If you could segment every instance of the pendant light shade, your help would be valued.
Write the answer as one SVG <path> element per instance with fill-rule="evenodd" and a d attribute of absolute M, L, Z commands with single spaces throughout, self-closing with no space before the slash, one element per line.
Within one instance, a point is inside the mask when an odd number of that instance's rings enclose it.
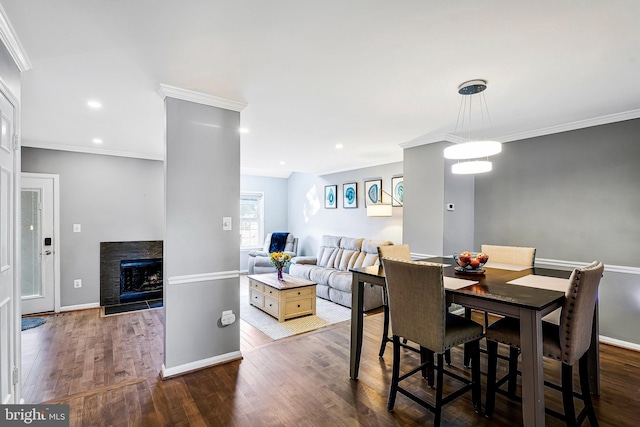
<path fill-rule="evenodd" d="M 471 174 L 488 172 L 492 170 L 492 162 L 484 160 L 475 160 L 471 161 L 460 162 L 452 165 L 452 174 Z"/>
<path fill-rule="evenodd" d="M 456 143 L 444 149 L 444 157 L 447 159 L 462 160 L 452 166 L 452 174 L 466 174 L 481 173 L 491 171 L 492 165 L 487 157 L 500 153 L 503 145 L 498 141 L 488 140 L 483 137 L 472 139 L 472 110 L 476 110 L 476 116 L 480 118 L 480 127 L 485 131 L 485 120 L 490 121 L 487 107 L 483 92 L 487 87 L 487 82 L 483 80 L 472 80 L 461 84 L 458 89 L 458 93 L 462 96 L 455 132 L 456 136 L 465 138 L 467 142 Z M 484 158 L 487 160 L 474 160 Z M 473 99 L 476 99 L 475 105 Z"/>

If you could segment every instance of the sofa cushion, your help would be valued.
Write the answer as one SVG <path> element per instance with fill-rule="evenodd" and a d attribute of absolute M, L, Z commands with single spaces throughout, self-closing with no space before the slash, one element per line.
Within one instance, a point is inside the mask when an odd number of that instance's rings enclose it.
<path fill-rule="evenodd" d="M 289 265 L 289 274 L 306 279 L 306 280 L 310 280 L 310 273 L 312 270 L 317 268 L 317 266 L 312 264 L 296 264 L 298 263 Z"/>
<path fill-rule="evenodd" d="M 335 271 L 335 269 L 333 274 L 331 274 L 326 283 L 332 288 L 338 289 L 345 292 L 352 292 L 352 273 L 348 271 Z"/>
<path fill-rule="evenodd" d="M 336 271 L 330 268 L 316 267 L 309 271 L 309 280 L 318 283 L 330 285 L 329 277 Z"/>

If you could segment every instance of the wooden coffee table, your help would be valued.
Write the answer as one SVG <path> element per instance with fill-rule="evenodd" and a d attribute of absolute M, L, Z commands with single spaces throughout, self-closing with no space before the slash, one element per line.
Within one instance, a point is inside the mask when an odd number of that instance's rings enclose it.
<path fill-rule="evenodd" d="M 250 304 L 277 318 L 279 322 L 283 322 L 289 319 L 316 313 L 316 283 L 284 273 L 282 282 L 277 280 L 277 273 L 268 273 L 264 274 L 248 275 L 249 283 L 249 298 Z"/>

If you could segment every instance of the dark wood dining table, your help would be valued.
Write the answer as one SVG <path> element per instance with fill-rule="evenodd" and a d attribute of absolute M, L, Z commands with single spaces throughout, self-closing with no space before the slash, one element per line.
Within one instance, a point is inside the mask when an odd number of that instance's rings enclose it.
<path fill-rule="evenodd" d="M 455 272 L 456 263 L 452 258 L 432 257 L 420 261 L 444 264 L 443 276 L 472 280 L 477 283 L 455 289 L 446 289 L 448 302 L 458 304 L 465 307 L 520 319 L 521 348 L 522 366 L 522 410 L 524 427 L 545 425 L 544 385 L 542 349 L 542 317 L 562 306 L 565 298 L 564 292 L 534 287 L 509 284 L 510 281 L 530 275 L 564 278 L 569 278 L 571 271 L 533 267 L 518 271 L 496 268 L 485 268 L 485 274 L 468 274 Z M 353 276 L 350 360 L 350 379 L 357 380 L 362 347 L 363 327 L 363 290 L 365 283 L 380 286 L 386 286 L 383 266 L 373 266 L 351 269 Z M 590 376 L 592 393 L 599 395 L 598 311 L 596 307 L 592 329 L 592 344 L 590 350 Z"/>

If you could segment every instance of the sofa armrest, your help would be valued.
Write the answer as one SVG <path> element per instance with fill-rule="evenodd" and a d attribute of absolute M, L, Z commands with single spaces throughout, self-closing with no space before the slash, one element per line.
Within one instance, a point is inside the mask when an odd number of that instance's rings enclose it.
<path fill-rule="evenodd" d="M 293 258 L 292 257 L 291 263 L 294 264 L 308 264 L 315 265 L 317 261 L 316 257 L 314 256 L 298 256 Z"/>
<path fill-rule="evenodd" d="M 289 251 L 285 251 L 284 253 L 290 255 L 290 256 L 292 259 L 296 257 L 297 254 L 294 252 Z"/>
<path fill-rule="evenodd" d="M 271 255 L 267 252 L 263 251 L 258 251 L 254 250 L 248 252 L 248 256 L 254 257 L 259 256 L 269 256 Z"/>

